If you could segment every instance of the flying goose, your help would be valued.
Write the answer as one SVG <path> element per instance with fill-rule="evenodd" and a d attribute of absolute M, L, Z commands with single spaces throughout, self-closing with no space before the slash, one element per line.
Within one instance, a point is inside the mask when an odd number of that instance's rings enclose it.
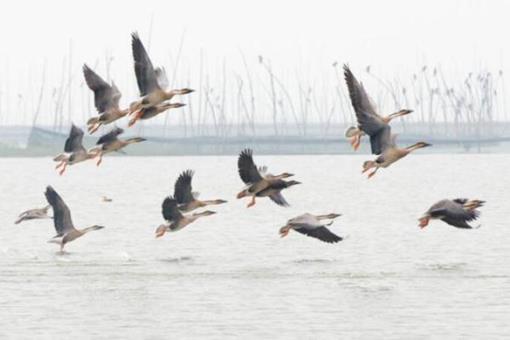
<path fill-rule="evenodd" d="M 17 220 L 13 223 L 18 224 L 24 221 L 35 219 L 51 219 L 52 217 L 47 215 L 50 205 L 45 206 L 47 207 L 41 208 L 31 209 L 23 212 L 19 215 L 17 219 Z"/>
<path fill-rule="evenodd" d="M 485 201 L 474 199 L 475 200 L 470 200 L 463 198 L 452 199 L 454 200 L 445 199 L 440 201 L 431 206 L 419 220 L 419 227 L 423 229 L 428 225 L 430 219 L 439 219 L 450 225 L 451 225 L 457 228 L 468 229 L 474 229 L 466 222 L 474 221 L 479 217 L 480 213 L 477 208 L 482 207 Z"/>
<path fill-rule="evenodd" d="M 130 138 L 123 140 L 117 137 L 125 131 L 120 128 L 116 127 L 109 132 L 99 138 L 97 142 L 99 158 L 97 162 L 98 167 L 101 164 L 103 155 L 107 153 L 119 151 L 128 145 L 141 142 L 146 141 L 146 139 L 139 137 Z"/>
<path fill-rule="evenodd" d="M 360 144 L 362 136 L 366 134 L 370 136 L 370 140 L 372 153 L 378 155 L 386 148 L 384 135 L 391 135 L 391 128 L 389 123 L 392 119 L 412 113 L 412 110 L 404 109 L 383 117 L 376 112 L 375 106 L 366 92 L 362 84 L 356 79 L 348 66 L 344 64 L 344 74 L 348 89 L 352 105 L 354 109 L 358 123 L 358 127 L 350 127 L 346 132 L 346 137 L 351 138 L 351 144 L 356 151 Z"/>
<path fill-rule="evenodd" d="M 384 143 L 386 145 L 382 153 L 374 161 L 370 160 L 363 163 L 363 169 L 362 174 L 373 168 L 376 169 L 369 173 L 368 178 L 374 176 L 379 168 L 386 168 L 397 161 L 406 156 L 412 152 L 419 149 L 431 146 L 431 144 L 424 142 L 419 142 L 407 147 L 403 148 L 399 148 L 395 143 L 395 135 L 392 136 L 386 135 L 383 137 L 386 139 Z"/>
<path fill-rule="evenodd" d="M 284 181 L 283 179 L 293 176 L 293 174 L 285 172 L 275 176 L 267 173 L 267 167 L 257 168 L 253 160 L 253 151 L 250 149 L 245 149 L 240 154 L 238 161 L 238 171 L 242 181 L 247 185 L 242 191 L 237 194 L 238 199 L 248 196 L 251 196 L 251 200 L 247 207 L 250 207 L 256 204 L 256 197 L 268 197 L 278 205 L 283 206 L 289 206 L 289 205 L 280 192 L 286 188 L 302 183 L 294 180 L 288 181 Z"/>
<path fill-rule="evenodd" d="M 154 68 L 152 63 L 137 33 L 132 33 L 132 49 L 134 61 L 134 65 L 137 82 L 140 93 L 141 99 L 135 102 L 130 105 L 130 114 L 135 114 L 134 118 L 129 122 L 130 126 L 144 115 L 143 111 L 152 107 L 157 107 L 162 103 L 173 98 L 176 95 L 185 95 L 194 91 L 188 88 L 167 90 L 168 80 L 164 68 Z M 157 111 L 163 112 L 165 107 L 161 106 L 153 112 L 155 116 Z M 175 104 L 169 108 L 183 106 L 183 104 Z M 145 119 L 150 118 L 145 115 Z"/>
<path fill-rule="evenodd" d="M 221 199 L 211 200 L 205 200 L 203 201 L 198 199 L 199 192 L 192 192 L 192 185 L 191 185 L 194 172 L 193 170 L 187 170 L 182 172 L 178 178 L 175 183 L 174 190 L 174 197 L 178 204 L 179 210 L 183 212 L 187 212 L 210 205 L 216 205 L 226 203 L 227 201 Z"/>
<path fill-rule="evenodd" d="M 178 207 L 178 202 L 172 197 L 168 197 L 163 201 L 162 208 L 162 213 L 166 223 L 160 225 L 156 230 L 156 238 L 163 236 L 167 232 L 174 232 L 178 231 L 197 220 L 198 218 L 215 214 L 217 212 L 211 211 L 206 211 L 199 213 L 194 213 L 186 215 L 183 215 L 180 211 Z"/>
<path fill-rule="evenodd" d="M 98 154 L 98 150 L 94 149 L 86 150 L 82 143 L 84 134 L 83 130 L 72 124 L 71 131 L 70 129 L 69 135 L 65 142 L 64 153 L 60 154 L 54 158 L 54 162 L 60 162 L 55 168 L 58 170 L 60 168 L 59 174 L 62 175 L 66 169 L 67 165 L 73 165 L 77 163 L 85 161 L 89 159 L 95 158 Z"/>
<path fill-rule="evenodd" d="M 48 242 L 55 243 L 60 245 L 60 251 L 63 252 L 65 245 L 91 231 L 104 228 L 103 226 L 95 225 L 81 229 L 76 229 L 73 224 L 70 211 L 66 204 L 55 190 L 50 185 L 46 189 L 45 195 L 48 202 L 51 206 L 53 210 L 54 220 L 54 224 L 57 235 Z"/>
<path fill-rule="evenodd" d="M 287 224 L 279 230 L 281 238 L 287 236 L 290 230 L 294 230 L 302 234 L 319 239 L 324 242 L 331 243 L 335 243 L 341 241 L 342 237 L 337 236 L 326 227 L 332 224 L 334 219 L 342 215 L 340 214 L 333 213 L 325 215 L 314 215 L 307 213 L 298 216 L 287 221 Z M 328 223 L 324 223 L 320 221 L 327 219 L 333 220 Z"/>
<path fill-rule="evenodd" d="M 87 85 L 94 93 L 94 103 L 99 115 L 91 118 L 87 121 L 88 131 L 92 135 L 101 125 L 105 125 L 113 122 L 123 117 L 129 113 L 129 109 L 120 110 L 119 101 L 122 95 L 114 83 L 110 85 L 85 64 L 83 66 L 83 72 Z"/>

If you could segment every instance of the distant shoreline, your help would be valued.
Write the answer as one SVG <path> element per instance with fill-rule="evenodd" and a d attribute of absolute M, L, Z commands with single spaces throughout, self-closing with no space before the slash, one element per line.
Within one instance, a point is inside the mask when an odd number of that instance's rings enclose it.
<path fill-rule="evenodd" d="M 170 138 L 155 134 L 154 130 L 146 127 L 152 134 L 147 133 L 142 134 L 148 141 L 125 148 L 126 155 L 135 156 L 209 155 L 236 155 L 243 149 L 249 147 L 257 150 L 257 154 L 276 155 L 291 155 L 370 154 L 368 139 L 365 137 L 360 150 L 354 154 L 347 139 L 343 137 L 342 128 L 336 128 L 336 134 L 331 133 L 326 136 L 321 136 L 316 133 L 305 136 L 294 135 L 280 136 L 226 136 L 222 137 L 208 136 L 175 137 L 174 131 L 169 131 Z M 409 145 L 422 140 L 434 144 L 433 148 L 428 149 L 422 153 L 510 153 L 510 137 L 499 137 L 495 134 L 477 138 L 463 138 L 459 139 L 438 137 L 442 135 L 427 136 L 408 132 L 399 134 L 397 141 L 400 145 Z M 25 128 L 25 137 L 12 136 L 16 134 L 9 130 L 11 139 L 10 143 L 6 143 L 4 138 L 0 139 L 0 157 L 42 157 L 53 156 L 62 152 L 67 134 L 40 128 Z M 86 147 L 93 147 L 99 135 L 84 137 L 84 143 Z M 125 136 L 135 136 L 137 131 L 127 130 Z M 22 141 L 26 139 L 25 143 L 18 142 L 18 144 L 12 142 L 16 138 Z"/>

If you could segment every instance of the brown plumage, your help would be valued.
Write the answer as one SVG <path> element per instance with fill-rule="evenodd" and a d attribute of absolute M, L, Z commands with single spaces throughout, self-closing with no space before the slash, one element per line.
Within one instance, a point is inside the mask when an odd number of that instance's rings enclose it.
<path fill-rule="evenodd" d="M 63 200 L 51 186 L 48 186 L 45 193 L 46 198 L 53 210 L 53 215 L 54 225 L 57 235 L 48 242 L 52 243 L 56 243 L 60 245 L 60 251 L 63 252 L 65 245 L 91 231 L 104 228 L 103 226 L 95 225 L 82 229 L 76 229 L 73 224 L 71 217 L 71 212 Z"/>
<path fill-rule="evenodd" d="M 227 201 L 221 199 L 209 200 L 198 200 L 199 193 L 192 190 L 192 182 L 194 171 L 190 170 L 186 170 L 180 174 L 174 185 L 174 197 L 178 204 L 179 210 L 185 212 L 189 212 L 194 210 L 198 208 L 202 208 L 211 205 L 216 205 L 226 203 Z"/>
<path fill-rule="evenodd" d="M 174 232 L 178 231 L 202 217 L 212 215 L 217 212 L 211 211 L 206 211 L 199 213 L 194 213 L 186 215 L 183 215 L 179 209 L 177 201 L 172 197 L 168 197 L 163 201 L 162 208 L 162 213 L 166 223 L 159 226 L 156 230 L 156 238 L 163 236 L 167 232 Z"/>
<path fill-rule="evenodd" d="M 67 165 L 72 165 L 94 158 L 98 155 L 98 151 L 94 148 L 87 150 L 84 147 L 82 143 L 84 134 L 83 130 L 72 124 L 68 137 L 65 142 L 64 153 L 57 155 L 53 160 L 60 163 L 55 167 L 59 172 L 60 176 L 65 172 Z"/>
<path fill-rule="evenodd" d="M 431 144 L 424 142 L 419 142 L 405 148 L 401 148 L 397 147 L 394 141 L 394 138 L 392 138 L 392 142 L 387 144 L 388 145 L 381 155 L 378 156 L 374 161 L 370 160 L 363 163 L 363 169 L 362 174 L 373 168 L 376 168 L 367 176 L 370 178 L 375 175 L 379 168 L 387 168 L 392 164 L 408 155 L 410 153 L 421 148 L 429 147 Z M 390 138 L 390 136 L 387 137 Z"/>
<path fill-rule="evenodd" d="M 129 126 L 133 125 L 137 120 L 145 116 L 146 119 L 153 117 L 159 113 L 163 112 L 169 108 L 182 106 L 184 104 L 176 103 L 169 107 L 165 106 L 160 106 L 160 104 L 168 100 L 171 100 L 174 96 L 188 94 L 194 91 L 188 88 L 167 90 L 168 80 L 164 68 L 154 68 L 151 60 L 142 42 L 137 33 L 132 33 L 132 48 L 134 63 L 135 73 L 141 98 L 130 105 L 130 113 L 135 115 L 133 119 L 129 122 Z M 150 114 L 143 113 L 145 110 L 149 110 Z"/>
<path fill-rule="evenodd" d="M 99 115 L 95 117 L 90 118 L 87 123 L 89 133 L 94 133 L 102 125 L 109 124 L 123 117 L 129 113 L 128 109 L 120 110 L 119 102 L 122 95 L 114 83 L 110 85 L 85 64 L 83 66 L 83 72 L 87 85 L 94 93 L 94 103 Z"/>
<path fill-rule="evenodd" d="M 99 155 L 99 158 L 97 162 L 97 166 L 101 165 L 103 155 L 109 153 L 114 152 L 118 152 L 125 147 L 131 144 L 139 143 L 147 140 L 140 137 L 129 138 L 124 140 L 118 138 L 124 131 L 123 129 L 116 127 L 109 132 L 99 138 L 96 144 L 100 146 L 97 147 Z"/>
<path fill-rule="evenodd" d="M 470 200 L 463 198 L 458 198 L 452 200 L 446 199 L 438 202 L 431 206 L 419 220 L 419 225 L 422 229 L 426 227 L 431 219 L 439 219 L 452 226 L 463 229 L 474 229 L 466 222 L 474 221 L 479 217 L 480 213 L 477 208 L 482 207 L 486 201 L 478 200 L 479 199 Z"/>
<path fill-rule="evenodd" d="M 298 216 L 287 221 L 287 224 L 281 228 L 279 232 L 281 237 L 286 237 L 291 229 L 307 236 L 316 238 L 324 242 L 331 243 L 335 243 L 341 241 L 343 237 L 340 237 L 331 232 L 327 227 L 333 223 L 333 220 L 342 214 L 332 213 L 325 215 L 314 215 L 307 213 Z M 328 223 L 320 222 L 327 219 L 332 220 Z"/>
<path fill-rule="evenodd" d="M 358 127 L 350 127 L 346 132 L 346 137 L 351 138 L 351 144 L 356 151 L 359 146 L 362 136 L 366 134 L 370 136 L 371 149 L 373 154 L 381 154 L 388 146 L 388 136 L 391 136 L 391 128 L 389 123 L 392 119 L 406 115 L 412 112 L 412 110 L 403 109 L 384 117 L 379 115 L 376 111 L 375 106 L 366 92 L 362 84 L 356 79 L 348 66 L 344 64 L 344 74 L 352 105 L 354 109 L 358 123 Z"/>
<path fill-rule="evenodd" d="M 238 171 L 242 181 L 247 185 L 242 191 L 238 193 L 237 198 L 242 198 L 248 196 L 252 198 L 247 207 L 250 207 L 256 204 L 256 197 L 269 197 L 272 201 L 281 206 L 287 206 L 289 205 L 284 198 L 281 193 L 282 190 L 301 183 L 293 180 L 289 181 L 282 180 L 294 175 L 286 172 L 275 176 L 267 173 L 267 168 L 265 167 L 257 168 L 253 160 L 253 151 L 250 149 L 244 149 L 241 153 L 238 159 Z"/>

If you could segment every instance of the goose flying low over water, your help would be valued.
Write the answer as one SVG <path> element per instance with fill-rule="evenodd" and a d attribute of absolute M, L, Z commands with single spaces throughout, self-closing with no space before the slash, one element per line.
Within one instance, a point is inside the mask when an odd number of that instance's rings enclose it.
<path fill-rule="evenodd" d="M 474 229 L 467 222 L 476 220 L 480 216 L 480 211 L 476 209 L 484 205 L 485 201 L 475 199 L 471 200 L 460 198 L 451 200 L 447 199 L 438 202 L 431 206 L 419 220 L 419 227 L 423 229 L 428 225 L 431 219 L 439 219 L 448 224 L 460 229 Z"/>
<path fill-rule="evenodd" d="M 283 206 L 289 206 L 289 205 L 281 193 L 282 190 L 301 183 L 293 180 L 289 181 L 282 180 L 294 175 L 286 172 L 275 176 L 267 173 L 267 168 L 265 167 L 257 168 L 253 160 L 253 151 L 250 149 L 244 149 L 241 153 L 238 159 L 238 171 L 242 181 L 247 185 L 237 196 L 238 199 L 249 196 L 251 200 L 247 207 L 250 207 L 256 204 L 256 197 L 268 197 L 278 205 Z"/>
<path fill-rule="evenodd" d="M 90 118 L 87 123 L 88 127 L 88 133 L 93 134 L 101 125 L 105 125 L 113 122 L 123 117 L 129 113 L 129 109 L 120 110 L 119 101 L 122 95 L 114 83 L 110 85 L 85 64 L 84 63 L 83 70 L 84 77 L 88 86 L 94 93 L 94 103 L 99 115 L 95 117 Z"/>
<path fill-rule="evenodd" d="M 116 127 L 106 134 L 100 137 L 97 142 L 98 148 L 97 146 L 99 158 L 97 162 L 98 167 L 101 164 L 103 155 L 112 152 L 117 152 L 130 144 L 139 143 L 147 140 L 140 137 L 129 138 L 124 140 L 122 140 L 117 137 L 125 131 L 120 128 Z"/>
<path fill-rule="evenodd" d="M 97 149 L 86 150 L 83 145 L 83 138 L 84 134 L 83 130 L 72 124 L 72 126 L 68 137 L 66 140 L 63 153 L 55 157 L 53 161 L 60 162 L 56 167 L 57 171 L 60 168 L 59 174 L 62 175 L 66 169 L 67 165 L 73 165 L 77 163 L 85 161 L 89 159 L 95 158 L 99 153 Z"/>
<path fill-rule="evenodd" d="M 164 111 L 164 107 L 158 105 L 168 100 L 170 100 L 176 95 L 190 94 L 193 90 L 189 88 L 168 90 L 168 80 L 164 68 L 154 68 L 152 63 L 144 46 L 137 33 L 132 33 L 132 49 L 134 61 L 134 65 L 136 78 L 141 97 L 141 99 L 135 102 L 130 105 L 130 113 L 135 114 L 134 118 L 129 122 L 130 126 L 134 124 L 137 120 L 143 116 L 143 111 L 152 107 L 159 107 L 154 112 L 160 110 Z M 174 108 L 179 106 L 170 106 Z"/>
<path fill-rule="evenodd" d="M 373 154 L 381 154 L 384 147 L 381 143 L 381 135 L 391 135 L 391 128 L 388 123 L 393 119 L 412 113 L 412 110 L 404 109 L 384 117 L 379 115 L 376 111 L 375 106 L 366 92 L 363 86 L 355 77 L 347 65 L 344 65 L 344 74 L 348 89 L 352 105 L 354 109 L 358 123 L 358 127 L 350 127 L 346 132 L 346 137 L 351 138 L 351 144 L 356 151 L 360 144 L 362 136 L 366 134 L 370 136 L 371 149 Z"/>
<path fill-rule="evenodd" d="M 290 230 L 294 230 L 302 234 L 319 239 L 324 242 L 331 243 L 335 243 L 341 241 L 343 238 L 336 235 L 330 231 L 327 227 L 333 223 L 333 219 L 334 219 L 342 215 L 340 214 L 332 213 L 325 215 L 314 215 L 308 213 L 298 216 L 287 221 L 287 224 L 279 230 L 281 238 L 287 236 Z M 332 220 L 328 223 L 320 222 L 327 219 Z"/>
<path fill-rule="evenodd" d="M 36 219 L 49 219 L 53 218 L 47 214 L 50 207 L 50 205 L 45 206 L 47 207 L 41 208 L 31 209 L 23 212 L 19 215 L 17 219 L 17 220 L 13 223 L 18 224 L 24 221 Z"/>
<path fill-rule="evenodd" d="M 71 212 L 63 200 L 55 190 L 50 186 L 48 186 L 45 193 L 46 198 L 53 210 L 54 220 L 54 224 L 57 235 L 48 242 L 53 243 L 60 244 L 60 251 L 63 252 L 65 245 L 70 242 L 73 241 L 91 231 L 104 228 L 103 226 L 95 225 L 82 229 L 76 229 L 73 224 L 71 217 Z"/>
<path fill-rule="evenodd" d="M 167 232 L 174 232 L 178 231 L 202 217 L 212 215 L 217 213 L 213 211 L 207 211 L 185 215 L 182 214 L 178 207 L 178 202 L 172 197 L 168 197 L 163 201 L 162 208 L 162 213 L 166 223 L 159 226 L 156 230 L 156 238 L 163 236 Z"/>
<path fill-rule="evenodd" d="M 369 173 L 368 178 L 374 176 L 379 168 L 386 168 L 397 161 L 406 156 L 412 152 L 419 149 L 431 146 L 431 144 L 424 142 L 419 142 L 407 147 L 403 148 L 399 148 L 395 143 L 395 135 L 391 136 L 387 135 L 386 138 L 390 141 L 385 141 L 385 147 L 383 150 L 382 154 L 377 157 L 374 161 L 370 160 L 364 162 L 362 174 L 373 168 L 376 169 Z"/>
<path fill-rule="evenodd" d="M 205 200 L 203 201 L 198 199 L 199 193 L 192 191 L 192 185 L 191 185 L 194 172 L 193 170 L 187 170 L 182 172 L 178 178 L 175 183 L 174 190 L 174 197 L 178 204 L 179 210 L 183 212 L 187 212 L 210 205 L 216 205 L 220 204 L 227 203 L 227 201 L 222 199 L 210 200 Z"/>

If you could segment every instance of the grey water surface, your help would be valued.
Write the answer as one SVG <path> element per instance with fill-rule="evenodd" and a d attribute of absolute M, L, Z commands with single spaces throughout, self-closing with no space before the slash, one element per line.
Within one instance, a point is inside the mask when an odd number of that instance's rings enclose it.
<path fill-rule="evenodd" d="M 47 158 L 1 159 L 0 203 L 0 338 L 31 339 L 92 339 L 262 338 L 347 339 L 510 338 L 510 192 L 510 155 L 490 155 L 422 154 L 418 152 L 368 180 L 361 173 L 361 163 L 370 156 L 254 156 L 259 165 L 267 164 L 272 173 L 291 171 L 304 183 L 283 192 L 292 207 L 282 208 L 265 199 L 259 199 L 255 207 L 246 209 L 247 201 L 236 200 L 235 195 L 243 186 L 237 174 L 236 157 L 105 157 L 99 169 L 93 162 L 73 165 L 62 178 L 56 174 L 53 162 Z M 160 202 L 173 191 L 173 183 L 181 170 L 195 169 L 194 189 L 200 191 L 202 199 L 228 199 L 229 203 L 211 208 L 219 214 L 204 218 L 177 233 L 155 240 L 154 229 L 163 222 Z M 50 183 L 70 206 L 75 226 L 106 225 L 105 229 L 90 233 L 67 246 L 67 255 L 57 254 L 58 246 L 46 242 L 55 234 L 51 220 L 30 221 L 14 226 L 15 217 L 25 209 L 45 206 L 44 189 Z M 436 220 L 420 231 L 417 220 L 428 207 L 439 199 L 457 197 L 479 198 L 487 201 L 476 230 L 458 230 Z M 338 244 L 327 244 L 294 232 L 285 238 L 279 238 L 278 230 L 288 219 L 305 212 L 318 213 L 338 212 L 343 214 L 329 229 L 346 239 Z M 112 198 L 112 203 L 101 202 L 102 194 Z"/>

